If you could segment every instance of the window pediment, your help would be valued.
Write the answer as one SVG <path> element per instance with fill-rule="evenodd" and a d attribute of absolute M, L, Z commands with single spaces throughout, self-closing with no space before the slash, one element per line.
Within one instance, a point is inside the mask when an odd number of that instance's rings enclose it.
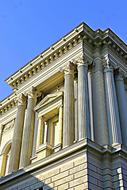
<path fill-rule="evenodd" d="M 54 92 L 56 93 L 49 94 L 45 97 L 36 105 L 35 110 L 36 111 L 40 110 L 42 108 L 47 105 L 47 106 L 51 103 L 52 103 L 58 99 L 60 98 L 58 97 L 62 97 L 63 93 L 64 92 L 58 91 L 60 92 Z"/>

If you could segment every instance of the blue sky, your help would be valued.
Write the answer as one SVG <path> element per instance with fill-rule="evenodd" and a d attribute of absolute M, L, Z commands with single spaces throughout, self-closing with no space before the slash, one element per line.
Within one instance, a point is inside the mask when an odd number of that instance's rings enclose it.
<path fill-rule="evenodd" d="M 103 29 L 110 28 L 120 37 L 127 43 L 127 0 L 105 0 L 107 1 L 99 0 L 0 0 L 0 100 L 1 100 L 11 93 L 11 88 L 3 81 L 8 77 L 34 57 L 71 30 L 82 22 L 84 22 L 94 29 L 100 28 Z"/>

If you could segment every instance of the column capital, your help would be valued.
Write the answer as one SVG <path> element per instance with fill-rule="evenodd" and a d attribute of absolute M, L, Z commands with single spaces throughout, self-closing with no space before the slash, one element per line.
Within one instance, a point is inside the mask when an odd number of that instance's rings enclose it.
<path fill-rule="evenodd" d="M 26 92 L 28 93 L 26 93 L 29 98 L 35 98 L 37 94 L 37 92 L 35 88 L 33 87 L 32 87 Z"/>
<path fill-rule="evenodd" d="M 87 67 L 88 67 L 88 63 L 89 63 L 87 58 L 83 55 L 80 56 L 73 61 L 75 65 L 76 64 L 77 66 L 84 65 Z"/>
<path fill-rule="evenodd" d="M 16 101 L 16 102 L 18 106 L 22 105 L 26 105 L 26 96 L 23 94 L 21 94 L 17 96 Z"/>
<path fill-rule="evenodd" d="M 65 72 L 63 73 L 66 75 L 70 74 L 68 75 L 74 75 L 74 69 L 75 71 L 74 63 L 70 61 L 69 61 L 67 65 L 61 70 Z"/>
<path fill-rule="evenodd" d="M 105 57 L 103 61 L 104 61 L 104 72 L 113 72 L 113 68 L 111 64 L 110 65 L 110 60 L 108 56 L 106 57 Z"/>

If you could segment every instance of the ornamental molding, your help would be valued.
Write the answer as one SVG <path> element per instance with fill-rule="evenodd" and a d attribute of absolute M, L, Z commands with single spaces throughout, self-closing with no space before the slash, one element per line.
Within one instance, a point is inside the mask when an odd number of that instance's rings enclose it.
<path fill-rule="evenodd" d="M 65 54 L 67 52 L 80 43 L 82 38 L 82 24 L 77 30 L 71 31 L 73 32 L 64 37 L 59 41 L 48 49 L 42 53 L 29 63 L 11 76 L 7 79 L 6 78 L 6 82 L 14 89 L 17 90 L 18 87 L 23 83 L 36 74 L 42 70 L 47 66 L 49 65 L 54 61 L 55 61 Z"/>
<path fill-rule="evenodd" d="M 36 106 L 34 109 L 36 111 L 40 109 L 46 105 L 50 104 L 50 103 L 54 102 L 54 100 L 58 99 L 60 96 L 62 99 L 63 93 L 62 91 L 57 91 L 57 92 L 50 94 L 49 94 L 42 99 Z"/>
<path fill-rule="evenodd" d="M 47 49 L 32 60 L 27 64 L 12 75 L 8 78 L 6 80 L 7 83 L 12 87 L 14 91 L 13 94 L 1 102 L 0 107 L 0 115 L 6 112 L 15 106 L 16 106 L 15 100 L 14 95 L 15 97 L 15 92 L 22 93 L 22 88 L 24 88 L 34 80 L 34 78 L 37 78 L 37 72 L 40 77 L 43 73 L 45 77 L 45 75 L 47 67 L 48 65 L 50 68 L 50 64 L 54 67 L 58 64 L 54 65 L 50 63 L 54 63 L 61 61 L 60 60 L 64 58 L 63 54 L 64 55 L 70 52 L 70 50 L 74 49 L 74 47 L 81 44 L 83 48 L 84 44 L 88 44 L 88 47 L 90 47 L 91 51 L 97 48 L 100 48 L 100 50 L 107 48 L 110 50 L 111 54 L 113 53 L 115 56 L 117 60 L 117 57 L 119 61 L 118 66 L 120 66 L 123 71 L 127 72 L 127 45 L 113 32 L 109 29 L 107 29 L 103 31 L 99 29 L 95 31 L 90 28 L 89 26 L 84 23 L 81 23 L 80 25 L 75 28 L 69 33 L 63 37 L 58 41 L 52 45 Z M 21 84 L 26 83 L 23 85 Z"/>
<path fill-rule="evenodd" d="M 13 108 L 16 107 L 17 103 L 16 102 L 16 94 L 14 93 L 12 94 L 7 98 L 3 100 L 0 104 L 0 116 L 9 111 Z"/>
<path fill-rule="evenodd" d="M 92 30 L 89 26 L 84 23 L 82 23 L 74 29 L 68 34 L 62 38 L 43 52 L 34 59 L 27 64 L 11 76 L 10 77 L 6 79 L 6 81 L 12 88 L 16 90 L 19 86 L 37 73 L 44 69 L 47 65 L 49 65 L 54 61 L 60 58 L 61 56 L 65 54 L 79 43 L 82 42 L 86 42 L 92 46 L 93 48 L 105 46 L 112 49 L 112 51 L 115 51 L 118 55 L 122 59 L 127 63 L 127 45 L 114 33 L 109 29 L 103 31 L 99 29 L 95 31 Z"/>

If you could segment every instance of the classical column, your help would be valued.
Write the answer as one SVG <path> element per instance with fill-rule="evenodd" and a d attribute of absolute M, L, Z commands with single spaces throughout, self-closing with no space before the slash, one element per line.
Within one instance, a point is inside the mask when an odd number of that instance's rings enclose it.
<path fill-rule="evenodd" d="M 0 125 L 0 144 L 1 146 L 2 136 L 2 135 L 4 127 L 3 125 Z"/>
<path fill-rule="evenodd" d="M 73 144 L 74 140 L 74 109 L 74 66 L 70 61 L 66 67 L 65 66 L 64 73 L 64 80 L 65 78 L 64 85 L 64 118 L 63 135 L 63 147 L 69 146 L 69 145 Z"/>
<path fill-rule="evenodd" d="M 32 89 L 28 94 L 28 98 L 26 114 L 25 123 L 24 127 L 23 136 L 21 152 L 20 167 L 25 167 L 29 165 L 31 161 L 30 160 L 32 153 L 33 144 L 34 130 L 34 121 L 35 115 L 34 108 L 36 101 L 36 94 L 35 89 Z"/>
<path fill-rule="evenodd" d="M 81 140 L 87 138 L 91 139 L 90 138 L 90 121 L 89 110 L 89 106 L 88 89 L 88 67 L 87 63 L 83 58 L 79 58 L 77 61 L 78 77 L 78 140 Z"/>
<path fill-rule="evenodd" d="M 127 102 L 125 88 L 124 81 L 124 77 L 120 71 L 118 71 L 115 76 L 116 88 L 118 103 L 119 111 L 120 119 L 121 129 L 122 135 L 122 139 L 123 145 L 127 147 Z"/>
<path fill-rule="evenodd" d="M 92 65 L 90 65 L 90 67 L 88 71 L 88 86 L 89 98 L 89 102 L 90 116 L 90 128 L 91 140 L 94 141 L 94 131 L 93 116 L 93 106 L 92 93 L 93 93 L 92 88 Z"/>
<path fill-rule="evenodd" d="M 108 143 L 108 133 L 107 120 L 106 109 L 105 98 L 104 81 L 103 69 L 103 65 L 98 48 L 94 56 L 94 64 L 92 80 L 93 94 L 93 102 L 94 124 L 94 128 L 95 142 L 96 142 L 101 145 L 107 145 Z"/>
<path fill-rule="evenodd" d="M 109 65 L 109 60 L 107 60 L 107 64 L 104 70 L 105 82 L 106 99 L 108 122 L 109 132 L 110 144 L 119 143 L 121 144 L 122 143 L 121 136 L 120 122 L 119 119 L 118 106 L 116 94 L 116 92 L 114 80 L 113 68 Z"/>
<path fill-rule="evenodd" d="M 75 142 L 79 141 L 78 140 L 78 79 L 75 79 L 74 82 L 74 98 L 75 102 L 74 100 L 75 114 Z"/>
<path fill-rule="evenodd" d="M 37 141 L 38 137 L 37 139 L 38 133 L 38 122 L 39 124 L 38 118 L 38 114 L 39 113 L 35 112 L 35 122 L 34 133 L 33 146 L 32 157 L 35 157 L 37 148 L 38 147 L 38 143 Z"/>
<path fill-rule="evenodd" d="M 24 95 L 22 94 L 17 98 L 18 104 L 18 106 L 16 118 L 14 128 L 13 138 L 12 141 L 10 157 L 9 166 L 9 171 L 8 169 L 9 173 L 10 173 L 17 170 L 19 167 L 20 156 L 22 140 L 23 128 L 24 120 L 26 105 L 26 101 L 25 101 L 26 99 Z"/>

